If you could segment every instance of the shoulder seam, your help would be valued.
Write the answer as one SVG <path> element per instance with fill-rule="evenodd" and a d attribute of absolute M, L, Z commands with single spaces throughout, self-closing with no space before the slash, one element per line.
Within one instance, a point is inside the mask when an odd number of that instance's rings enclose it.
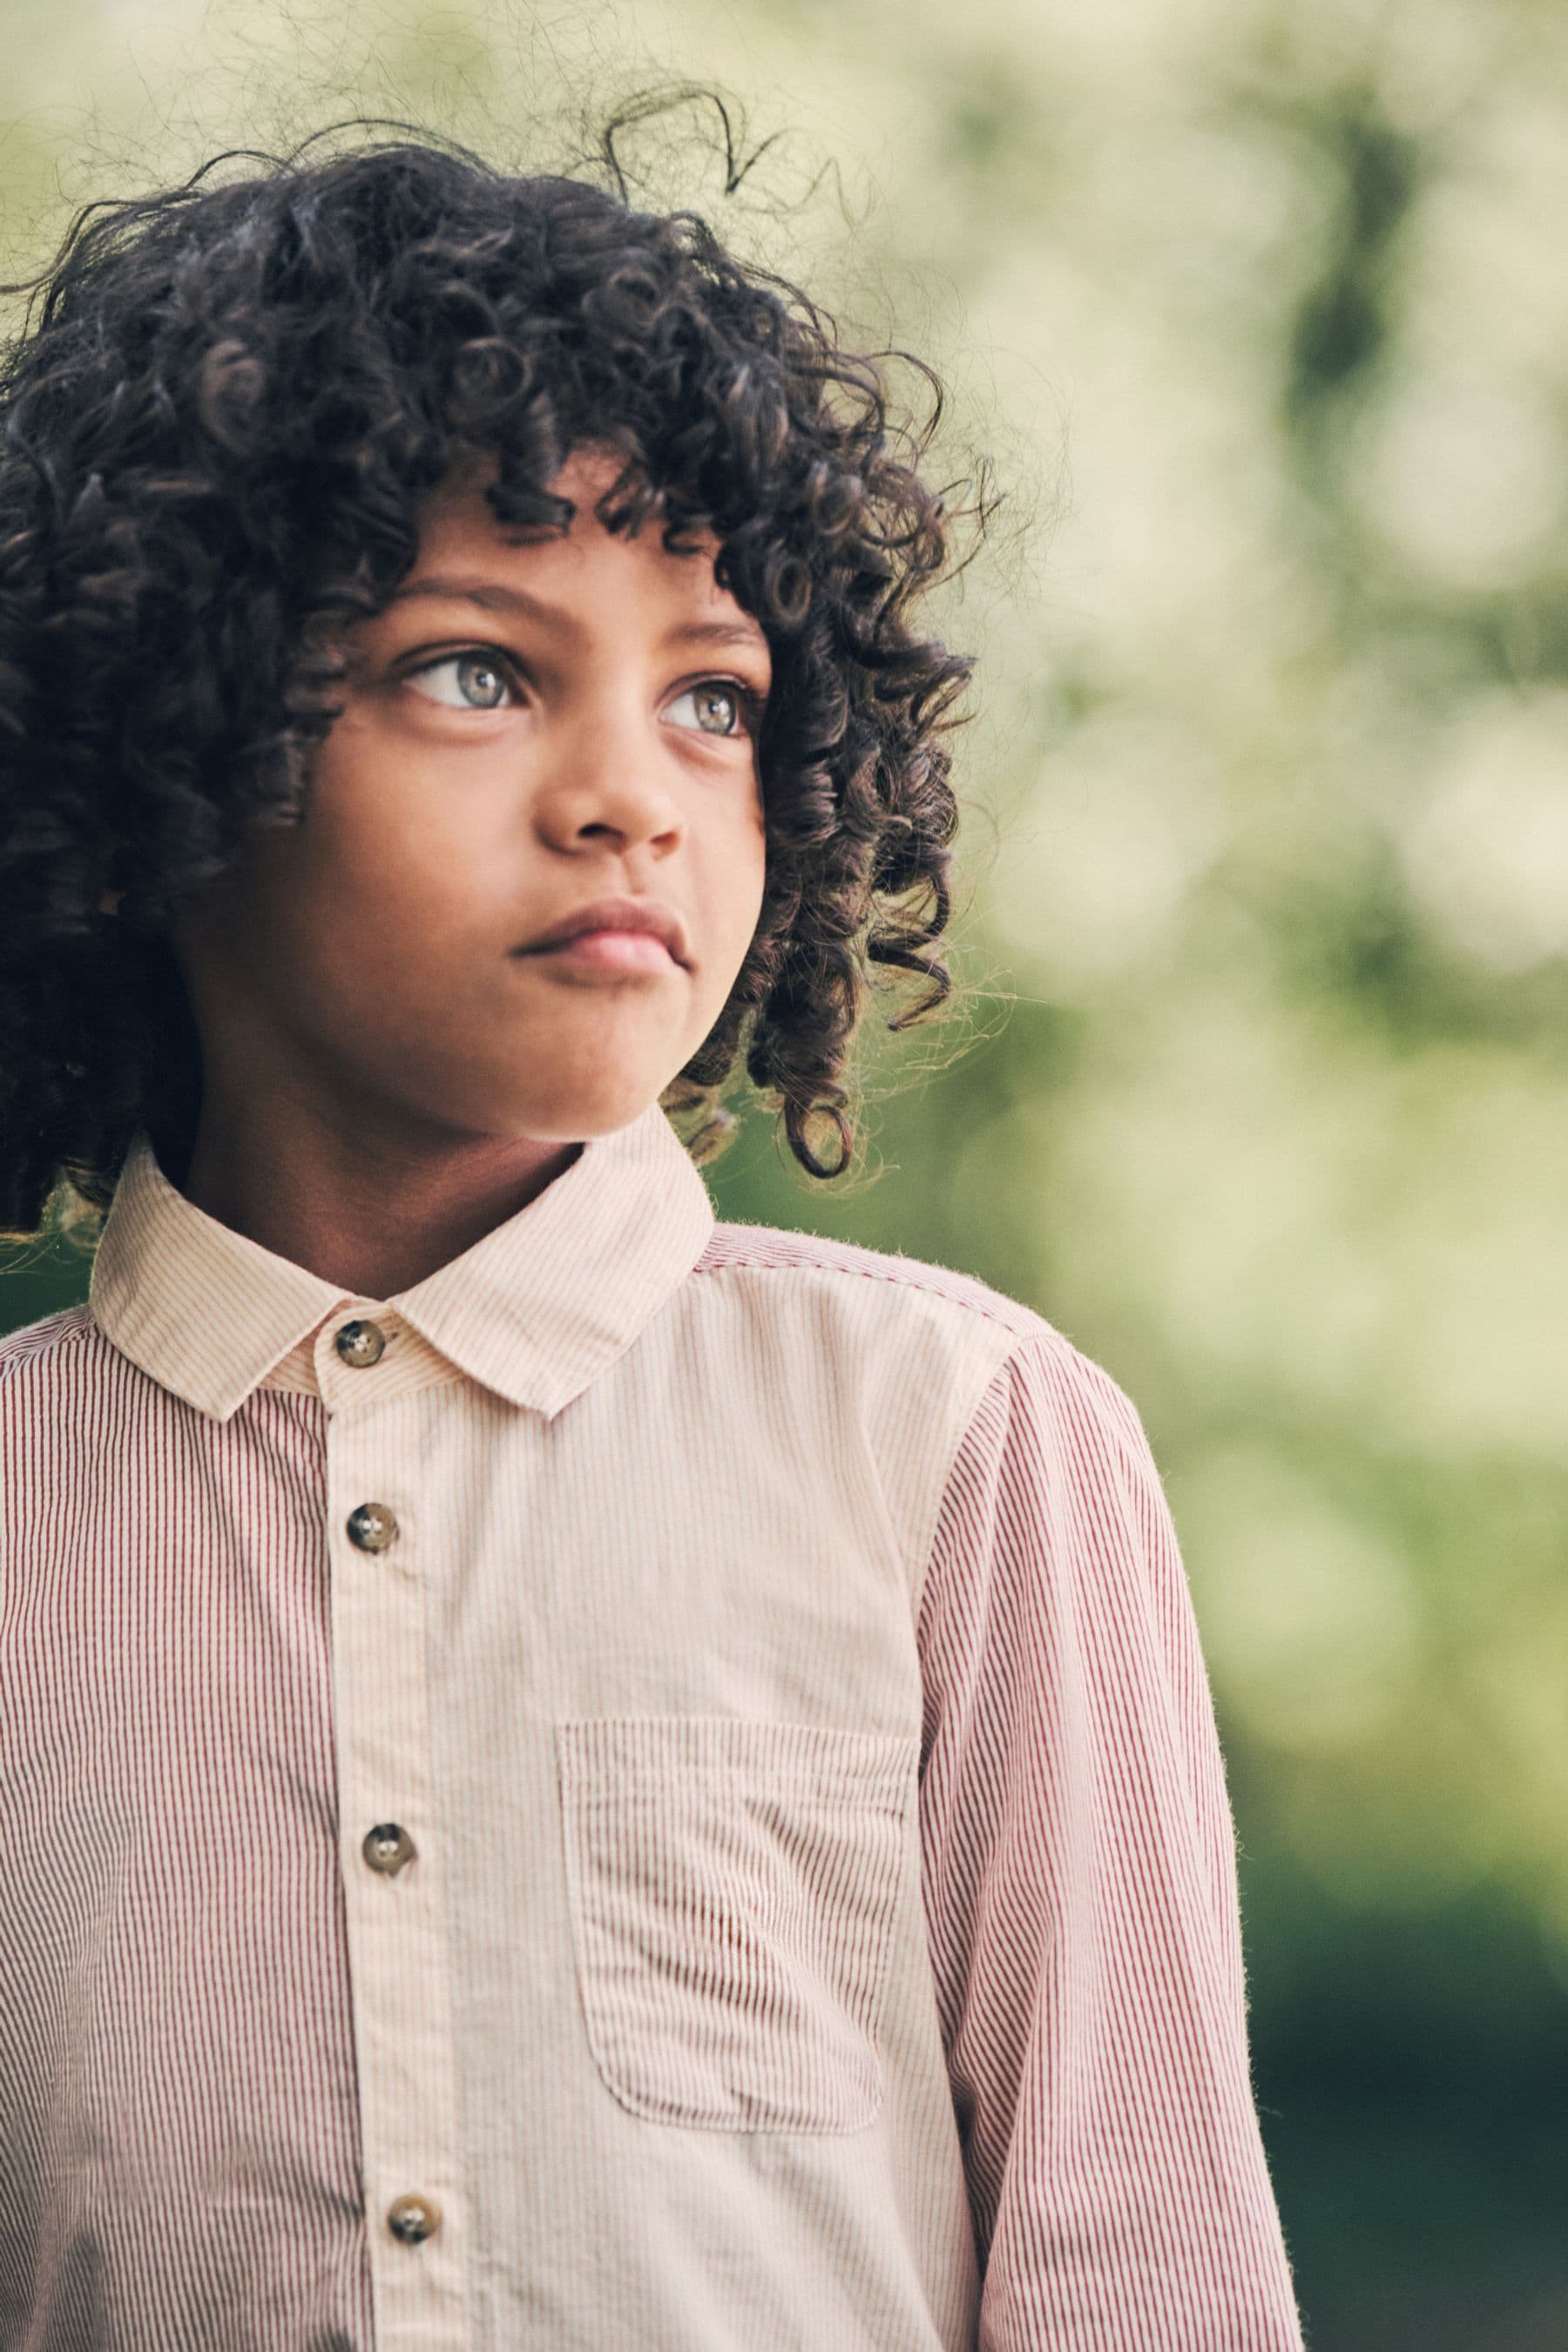
<path fill-rule="evenodd" d="M 921 1261 L 905 1261 L 910 1270 L 907 1272 L 888 1254 L 880 1254 L 888 1259 L 886 1269 L 858 1265 L 848 1265 L 824 1261 L 801 1261 L 811 1272 L 884 1283 L 910 1289 L 967 1309 L 1008 1333 L 1019 1343 L 1046 1332 L 1062 1338 L 1045 1318 L 1021 1302 L 1012 1302 L 1016 1314 L 1029 1319 L 1036 1328 L 1015 1332 L 1010 1318 L 998 1314 L 976 1298 L 963 1297 L 943 1289 L 939 1284 L 920 1280 Z M 798 1265 L 770 1264 L 761 1259 L 731 1258 L 710 1265 L 697 1264 L 692 1273 L 711 1276 L 738 1271 L 760 1275 L 794 1275 Z M 953 1269 L 942 1269 L 956 1281 L 984 1286 L 978 1277 L 963 1275 Z"/>

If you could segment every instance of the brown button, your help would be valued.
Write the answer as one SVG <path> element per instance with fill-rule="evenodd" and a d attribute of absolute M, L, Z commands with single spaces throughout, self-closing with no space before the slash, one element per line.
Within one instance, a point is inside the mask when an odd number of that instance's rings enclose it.
<path fill-rule="evenodd" d="M 374 1365 L 384 1354 L 386 1344 L 385 1336 L 376 1324 L 369 1320 L 352 1319 L 342 1326 L 335 1337 L 336 1350 L 345 1365 L 354 1369 L 364 1369 Z"/>
<path fill-rule="evenodd" d="M 406 2244 L 418 2244 L 432 2236 L 440 2228 L 441 2217 L 439 2206 L 431 2198 L 411 2193 L 399 2196 L 387 2209 L 387 2224 L 394 2237 Z"/>
<path fill-rule="evenodd" d="M 398 1823 L 382 1823 L 372 1828 L 363 1838 L 362 1850 L 368 1865 L 383 1874 L 394 1875 L 415 1857 L 416 1849 L 405 1830 Z"/>
<path fill-rule="evenodd" d="M 385 1549 L 394 1542 L 399 1531 L 396 1517 L 389 1506 L 379 1502 L 369 1502 L 357 1507 L 347 1518 L 346 1528 L 351 1541 L 360 1549 L 370 1552 L 378 1552 Z"/>

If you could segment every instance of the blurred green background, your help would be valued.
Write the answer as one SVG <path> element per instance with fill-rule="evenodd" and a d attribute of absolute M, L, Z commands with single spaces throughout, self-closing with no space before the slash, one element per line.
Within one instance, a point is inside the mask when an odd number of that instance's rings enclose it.
<path fill-rule="evenodd" d="M 970 1269 L 1033 1303 L 1123 1381 L 1144 1414 L 1184 1539 L 1234 1778 L 1263 2123 L 1315 2352 L 1560 2352 L 1568 2336 L 1568 13 L 1544 0 L 668 0 L 668 5 L 198 5 L 198 0 L 8 0 L 0 264 L 38 267 L 79 204 L 184 173 L 223 144 L 276 145 L 359 109 L 449 131 L 517 167 L 568 161 L 617 100 L 672 79 L 718 83 L 747 115 L 746 151 L 775 142 L 729 196 L 711 109 L 626 136 L 624 159 L 650 199 L 693 203 L 740 248 L 804 277 L 855 333 L 910 343 L 949 377 L 952 470 L 985 456 L 1005 497 L 991 545 L 941 617 L 981 658 L 977 714 L 957 744 L 969 823 L 959 958 L 970 996 L 956 1027 L 868 1055 L 869 1173 L 841 1193 L 793 1176 L 759 1117 L 711 1174 L 722 1213 L 802 1225 Z M 83 1264 L 47 1256 L 0 1276 L 0 1328 L 30 1320 L 85 1290 Z"/>

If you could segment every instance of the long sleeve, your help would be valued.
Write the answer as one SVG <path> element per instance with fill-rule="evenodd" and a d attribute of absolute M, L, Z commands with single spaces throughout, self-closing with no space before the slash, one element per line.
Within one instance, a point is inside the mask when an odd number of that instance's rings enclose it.
<path fill-rule="evenodd" d="M 919 1633 L 925 1698 L 920 1807 L 924 1896 L 939 2009 L 982 2270 L 979 2352 L 1296 2352 L 1301 2336 L 1249 2081 L 1232 1822 L 1205 1668 L 1174 1533 L 1138 1415 L 1110 1379 L 1048 1331 L 1019 1345 L 983 1398 L 948 1482 L 921 1597 Z"/>

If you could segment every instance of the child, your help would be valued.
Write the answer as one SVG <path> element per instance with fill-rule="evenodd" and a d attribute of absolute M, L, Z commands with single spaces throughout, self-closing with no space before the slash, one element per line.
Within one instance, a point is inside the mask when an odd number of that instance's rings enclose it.
<path fill-rule="evenodd" d="M 695 218 L 643 215 L 583 181 L 510 178 L 434 146 L 371 144 L 150 199 L 78 229 L 5 372 L 0 484 L 0 1224 L 33 1232 L 61 1178 L 107 1214 L 88 1308 L 54 1316 L 0 1346 L 0 2345 L 76 2352 L 1282 2352 L 1300 2340 L 1248 2084 L 1232 1833 L 1204 1672 L 1173 1537 L 1138 1419 L 1117 1388 L 1032 1311 L 948 1271 L 779 1231 L 719 1225 L 671 1110 L 712 1148 L 721 1085 L 742 1058 L 808 1171 L 831 1175 L 850 1141 L 844 1074 L 868 956 L 940 993 L 952 800 L 940 728 L 966 666 L 914 629 L 912 601 L 948 560 L 947 524 L 870 367 L 793 290 L 739 266 Z"/>

